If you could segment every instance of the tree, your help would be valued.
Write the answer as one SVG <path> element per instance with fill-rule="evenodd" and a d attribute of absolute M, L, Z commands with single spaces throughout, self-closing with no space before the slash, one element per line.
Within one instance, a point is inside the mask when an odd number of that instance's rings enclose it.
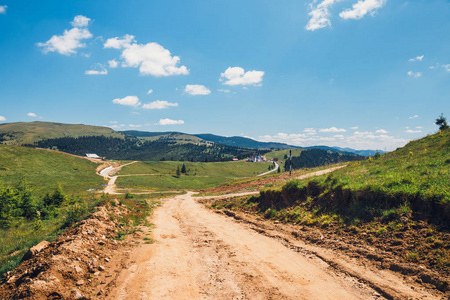
<path fill-rule="evenodd" d="M 176 177 L 180 177 L 181 173 L 180 171 L 180 167 L 178 166 L 177 165 L 176 176 Z"/>
<path fill-rule="evenodd" d="M 181 173 L 186 174 L 187 170 L 186 172 L 186 167 L 184 163 L 183 164 L 181 169 Z"/>
<path fill-rule="evenodd" d="M 435 124 L 438 125 L 440 130 L 445 130 L 449 128 L 448 124 L 447 123 L 446 119 L 443 115 L 442 113 L 436 120 Z"/>

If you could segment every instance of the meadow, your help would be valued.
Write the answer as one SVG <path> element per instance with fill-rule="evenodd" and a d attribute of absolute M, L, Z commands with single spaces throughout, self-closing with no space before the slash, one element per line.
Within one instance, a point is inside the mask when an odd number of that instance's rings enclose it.
<path fill-rule="evenodd" d="M 104 179 L 96 174 L 96 168 L 99 164 L 84 159 L 57 152 L 16 146 L 0 145 L 0 185 L 16 185 L 22 178 L 26 181 L 37 195 L 41 196 L 48 192 L 52 191 L 59 185 L 67 194 L 88 194 L 87 190 L 92 189 L 102 189 L 101 185 L 105 183 Z"/>
<path fill-rule="evenodd" d="M 243 161 L 231 162 L 198 163 L 188 162 L 174 162 L 170 161 L 162 162 L 151 162 L 139 162 L 125 167 L 116 175 L 140 175 L 138 176 L 125 176 L 117 178 L 116 185 L 120 188 L 146 189 L 161 190 L 200 189 L 216 186 L 224 183 L 228 181 L 248 177 L 252 177 L 267 171 L 270 163 L 263 162 L 257 163 L 248 163 Z M 186 173 L 182 173 L 177 178 L 176 171 L 178 167 L 181 170 L 183 163 L 186 168 Z"/>

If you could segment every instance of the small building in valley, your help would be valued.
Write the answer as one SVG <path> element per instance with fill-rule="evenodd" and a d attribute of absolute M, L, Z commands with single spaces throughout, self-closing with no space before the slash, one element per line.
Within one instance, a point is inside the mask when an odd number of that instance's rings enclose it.
<path fill-rule="evenodd" d="M 92 154 L 87 153 L 86 156 L 86 157 L 94 159 L 102 159 L 102 157 L 101 157 L 96 154 L 90 153 Z"/>

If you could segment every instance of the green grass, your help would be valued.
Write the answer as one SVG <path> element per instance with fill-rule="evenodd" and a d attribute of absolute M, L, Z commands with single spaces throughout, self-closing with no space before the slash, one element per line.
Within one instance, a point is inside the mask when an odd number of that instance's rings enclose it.
<path fill-rule="evenodd" d="M 268 170 L 269 163 L 249 163 L 241 161 L 237 162 L 198 163 L 185 162 L 187 174 L 182 174 L 179 178 L 175 177 L 177 167 L 181 167 L 183 162 L 140 162 L 124 167 L 118 175 L 153 174 L 145 176 L 129 176 L 119 177 L 116 182 L 118 188 L 128 188 L 164 190 L 193 189 L 200 189 L 217 186 L 231 180 L 247 177 L 255 176 Z"/>
<path fill-rule="evenodd" d="M 40 195 L 54 190 L 57 185 L 60 185 L 66 194 L 76 194 L 85 193 L 89 189 L 101 189 L 100 185 L 106 182 L 98 175 L 97 176 L 95 171 L 97 164 L 84 159 L 51 151 L 28 148 L 16 146 L 0 145 L 0 184 L 5 185 L 15 185 L 19 182 L 21 177 L 25 178 L 35 192 Z"/>
<path fill-rule="evenodd" d="M 285 150 L 281 150 L 273 151 L 269 152 L 264 155 L 267 159 L 271 160 L 274 158 L 278 158 L 279 161 L 285 161 L 284 157 L 286 154 L 288 158 L 289 156 L 289 149 Z M 292 156 L 299 156 L 302 151 L 305 151 L 302 149 L 295 148 L 291 149 L 292 151 Z"/>
<path fill-rule="evenodd" d="M 428 136 L 422 139 L 410 142 L 404 147 L 376 158 L 360 162 L 353 163 L 348 167 L 335 172 L 329 176 L 323 176 L 317 180 L 320 184 L 332 187 L 340 186 L 344 189 L 349 189 L 355 191 L 369 190 L 390 196 L 403 195 L 446 204 L 450 204 L 450 191 L 449 187 L 450 171 L 450 130 Z"/>

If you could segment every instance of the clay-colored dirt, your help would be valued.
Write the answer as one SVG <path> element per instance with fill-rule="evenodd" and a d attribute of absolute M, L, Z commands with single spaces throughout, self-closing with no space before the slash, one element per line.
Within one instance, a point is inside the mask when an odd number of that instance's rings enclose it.
<path fill-rule="evenodd" d="M 405 299 L 436 299 L 425 291 L 412 288 L 399 277 L 389 273 L 378 273 L 362 266 L 346 262 L 345 269 L 332 267 L 333 261 L 343 260 L 328 250 L 326 260 L 311 252 L 292 249 L 272 237 L 258 233 L 247 223 L 238 223 L 233 219 L 208 210 L 189 194 L 167 199 L 152 218 L 155 228 L 153 232 L 154 244 L 141 244 L 130 253 L 131 261 L 128 268 L 119 275 L 117 288 L 108 295 L 109 299 L 380 299 L 384 297 L 378 291 L 383 292 L 379 287 L 387 286 L 392 289 L 384 296 Z"/>

